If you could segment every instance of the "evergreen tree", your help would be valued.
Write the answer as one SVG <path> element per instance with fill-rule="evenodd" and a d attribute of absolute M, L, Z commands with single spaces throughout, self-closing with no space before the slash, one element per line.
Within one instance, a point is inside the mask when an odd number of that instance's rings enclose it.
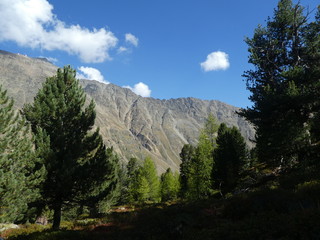
<path fill-rule="evenodd" d="M 146 202 L 146 201 L 151 200 L 150 195 L 151 188 L 150 190 L 150 185 L 147 179 L 144 175 L 141 168 L 140 170 L 139 168 L 139 175 L 138 173 L 137 183 L 136 194 L 137 198 L 136 200 L 141 203 Z"/>
<path fill-rule="evenodd" d="M 177 174 L 172 173 L 171 169 L 169 167 L 166 172 L 161 175 L 161 200 L 164 201 L 174 200 L 178 197 L 179 189 L 179 175 Z"/>
<path fill-rule="evenodd" d="M 215 167 L 212 172 L 212 177 L 215 183 L 215 187 L 220 189 L 224 193 L 230 192 L 231 190 L 235 188 L 240 176 L 240 172 L 242 167 L 245 163 L 248 155 L 248 153 L 245 141 L 240 132 L 236 127 L 229 128 L 223 123 L 219 126 L 218 135 L 216 140 L 217 144 L 217 147 L 214 151 L 214 155 Z"/>
<path fill-rule="evenodd" d="M 210 113 L 207 119 L 206 120 L 203 130 L 205 135 L 206 135 L 211 143 L 212 147 L 215 148 L 217 133 L 219 126 L 219 124 L 217 122 L 215 117 Z"/>
<path fill-rule="evenodd" d="M 212 114 L 210 114 L 205 123 L 203 128 L 200 133 L 198 146 L 195 148 L 189 145 L 184 145 L 184 146 L 180 154 L 181 159 L 180 172 L 181 196 L 188 199 L 193 200 L 201 199 L 209 197 L 213 193 L 212 184 L 211 173 L 214 166 L 213 153 L 216 143 L 216 137 L 218 128 L 218 124 Z"/>
<path fill-rule="evenodd" d="M 304 124 L 309 126 L 310 137 L 307 151 L 307 157 L 312 165 L 315 164 L 319 166 L 320 162 L 320 118 L 320 100 L 319 96 L 320 88 L 320 44 L 320 5 L 318 5 L 318 10 L 315 16 L 315 21 L 309 23 L 306 29 L 305 41 L 306 43 L 306 58 L 305 62 L 309 65 L 304 65 L 304 71 L 301 71 L 306 82 L 305 84 L 303 93 L 300 93 L 305 100 L 303 106 L 304 111 L 309 113 L 307 122 Z"/>
<path fill-rule="evenodd" d="M 181 197 L 185 198 L 188 188 L 188 180 L 191 176 L 191 163 L 195 156 L 195 147 L 191 146 L 193 145 L 185 144 L 182 149 L 180 155 L 181 162 L 180 167 L 180 193 Z"/>
<path fill-rule="evenodd" d="M 132 203 L 136 200 L 138 199 L 137 193 L 138 183 L 138 178 L 139 170 L 138 159 L 134 158 L 130 158 L 129 163 L 128 161 L 127 167 L 125 187 L 125 197 L 124 202 L 128 203 Z"/>
<path fill-rule="evenodd" d="M 29 127 L 26 124 L 25 120 L 18 114 L 13 111 L 13 100 L 8 97 L 5 90 L 4 92 L 0 85 L 0 222 L 11 222 L 20 221 L 25 218 L 28 208 L 28 204 L 36 200 L 39 196 L 39 192 L 37 188 L 41 181 L 44 174 L 44 170 L 41 166 L 40 161 L 37 157 L 34 151 Z"/>
<path fill-rule="evenodd" d="M 319 8 L 314 22 L 308 23 L 308 14 L 304 14 L 304 9 L 299 3 L 294 5 L 291 0 L 280 0 L 272 18 L 268 19 L 266 27 L 259 26 L 255 31 L 253 38 L 246 40 L 250 51 L 249 61 L 255 68 L 244 73 L 248 87 L 252 94 L 249 99 L 254 103 L 252 107 L 242 110 L 240 114 L 256 126 L 256 132 L 257 154 L 260 161 L 267 162 L 271 166 L 289 165 L 309 159 L 312 152 L 316 154 L 312 149 L 319 149 L 319 138 L 315 137 L 317 133 L 320 107 L 319 98 L 320 87 L 319 80 L 319 74 L 320 59 Z"/>
<path fill-rule="evenodd" d="M 112 147 L 105 150 L 105 157 L 108 161 L 110 167 L 106 171 L 111 174 L 105 179 L 107 180 L 96 186 L 91 191 L 87 191 L 83 196 L 79 196 L 79 201 L 75 202 L 77 205 L 79 202 L 83 205 L 89 207 L 91 217 L 97 217 L 99 213 L 108 211 L 111 206 L 117 203 L 120 196 L 120 183 L 119 185 L 121 174 L 121 170 L 118 157 L 114 152 Z"/>
<path fill-rule="evenodd" d="M 97 202 L 106 197 L 109 193 L 115 183 L 117 178 L 116 174 L 117 164 L 113 157 L 112 149 L 107 150 L 99 133 L 99 129 L 92 131 L 95 118 L 95 106 L 93 101 L 85 108 L 86 97 L 83 90 L 75 78 L 76 72 L 69 66 L 58 70 L 56 76 L 48 78 L 39 91 L 34 99 L 34 103 L 24 106 L 23 113 L 31 124 L 32 130 L 36 134 L 40 129 L 50 138 L 50 143 L 44 157 L 44 166 L 47 172 L 41 191 L 42 197 L 44 204 L 54 211 L 53 228 L 55 229 L 59 228 L 61 219 L 61 209 L 73 203 L 86 204 L 92 205 L 93 202 Z M 36 148 L 40 147 L 36 143 Z"/>
<path fill-rule="evenodd" d="M 137 187 L 138 198 L 139 202 L 147 200 L 156 202 L 160 200 L 160 183 L 159 178 L 157 174 L 156 168 L 154 163 L 150 157 L 146 157 L 142 167 L 139 169 L 138 180 L 138 189 Z"/>
<path fill-rule="evenodd" d="M 186 197 L 191 200 L 195 200 L 202 199 L 206 198 L 210 196 L 212 192 L 212 184 L 211 175 L 213 164 L 213 157 L 212 159 L 213 148 L 211 140 L 203 131 L 200 135 L 199 140 L 198 146 L 196 147 L 194 156 L 191 161 L 190 172 L 190 176 L 187 180 L 187 192 Z"/>

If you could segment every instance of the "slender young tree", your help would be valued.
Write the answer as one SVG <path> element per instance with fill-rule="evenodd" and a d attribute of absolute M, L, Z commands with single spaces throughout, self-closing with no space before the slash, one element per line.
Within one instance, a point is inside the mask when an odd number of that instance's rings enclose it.
<path fill-rule="evenodd" d="M 137 179 L 137 190 L 136 190 L 138 197 L 138 201 L 141 202 L 148 201 L 146 200 L 157 202 L 160 200 L 160 183 L 159 178 L 157 174 L 156 168 L 154 163 L 150 157 L 146 157 L 142 167 L 140 167 Z"/>
<path fill-rule="evenodd" d="M 136 198 L 137 202 L 142 203 L 143 203 L 149 200 L 153 200 L 150 197 L 150 192 L 151 190 L 150 185 L 147 179 L 142 172 L 142 170 L 140 167 L 138 175 L 137 182 L 136 194 L 134 194 L 138 197 Z"/>
<path fill-rule="evenodd" d="M 214 164 L 212 155 L 213 153 L 213 148 L 211 140 L 203 131 L 200 135 L 198 145 L 195 150 L 195 154 L 191 161 L 190 176 L 187 181 L 187 193 L 186 195 L 187 199 L 194 200 L 203 199 L 207 198 L 211 195 L 212 191 L 212 184 L 211 175 L 213 164 Z"/>
<path fill-rule="evenodd" d="M 125 187 L 124 193 L 125 197 L 124 198 L 124 202 L 129 203 L 134 203 L 137 199 L 138 198 L 136 189 L 138 188 L 138 178 L 139 170 L 138 159 L 134 158 L 130 158 L 129 163 L 128 161 L 126 176 L 125 184 L 124 189 Z"/>
<path fill-rule="evenodd" d="M 49 138 L 50 142 L 47 150 L 43 155 L 44 164 L 47 174 L 41 189 L 42 198 L 45 204 L 54 211 L 53 228 L 58 229 L 60 225 L 62 207 L 68 207 L 71 203 L 91 204 L 106 197 L 110 192 L 111 186 L 115 184 L 116 180 L 116 163 L 111 156 L 112 148 L 107 151 L 97 128 L 94 132 L 93 128 L 95 117 L 95 105 L 92 100 L 89 105 L 85 107 L 86 96 L 78 81 L 75 77 L 76 73 L 70 66 L 58 70 L 56 76 L 48 78 L 39 91 L 34 99 L 34 103 L 26 105 L 23 109 L 23 113 L 30 123 L 34 133 L 38 133 L 40 128 Z M 40 147 L 36 143 L 36 148 Z"/>
<path fill-rule="evenodd" d="M 146 157 L 143 165 L 141 169 L 143 174 L 147 180 L 149 184 L 149 199 L 153 201 L 159 201 L 160 199 L 160 183 L 156 168 L 156 167 L 153 161 L 150 157 Z"/>
<path fill-rule="evenodd" d="M 203 130 L 204 134 L 206 135 L 210 142 L 213 148 L 215 148 L 216 144 L 216 139 L 219 126 L 216 119 L 213 115 L 211 112 L 206 120 Z"/>
<path fill-rule="evenodd" d="M 179 191 L 179 175 L 177 174 L 172 173 L 171 169 L 169 167 L 166 172 L 161 175 L 161 200 L 165 202 L 166 201 L 174 200 L 177 199 Z"/>
<path fill-rule="evenodd" d="M 189 145 L 185 145 L 182 150 L 180 154 L 181 160 L 180 170 L 181 196 L 187 199 L 192 200 L 196 200 L 200 199 L 207 198 L 213 193 L 213 188 L 211 176 L 214 166 L 213 151 L 216 145 L 216 138 L 217 134 L 218 126 L 215 119 L 211 113 L 205 122 L 204 127 L 201 131 L 199 138 L 199 142 L 197 147 L 193 147 Z"/>
<path fill-rule="evenodd" d="M 25 120 L 17 113 L 13 109 L 13 100 L 8 97 L 6 93 L 0 86 L 0 222 L 9 222 L 20 221 L 26 218 L 26 214 L 28 209 L 28 204 L 36 200 L 40 197 L 38 187 L 45 172 L 41 165 L 40 159 L 38 159 L 32 143 L 32 138 L 29 125 L 27 127 Z"/>
<path fill-rule="evenodd" d="M 180 167 L 180 195 L 182 198 L 186 198 L 186 196 L 188 189 L 188 180 L 191 176 L 191 167 L 192 159 L 194 159 L 195 155 L 195 147 L 191 146 L 193 145 L 185 144 L 182 149 L 180 155 L 181 162 Z"/>

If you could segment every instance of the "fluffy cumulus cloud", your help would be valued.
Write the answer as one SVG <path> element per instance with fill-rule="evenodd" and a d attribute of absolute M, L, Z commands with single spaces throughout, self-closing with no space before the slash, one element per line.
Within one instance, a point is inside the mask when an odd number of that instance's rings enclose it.
<path fill-rule="evenodd" d="M 206 61 L 205 61 L 200 64 L 202 69 L 206 72 L 211 71 L 225 70 L 229 68 L 230 64 L 229 61 L 229 57 L 227 53 L 220 51 L 215 51 L 217 52 L 213 52 L 208 55 Z"/>
<path fill-rule="evenodd" d="M 109 82 L 105 80 L 103 76 L 99 70 L 95 68 L 90 67 L 86 67 L 82 66 L 77 69 L 82 73 L 77 73 L 77 77 L 78 79 L 82 79 L 95 80 L 103 83 L 107 83 L 108 84 Z"/>
<path fill-rule="evenodd" d="M 148 85 L 145 84 L 141 82 L 138 83 L 133 86 L 135 87 L 125 86 L 124 87 L 124 88 L 128 88 L 136 94 L 141 96 L 144 97 L 150 97 L 151 95 L 151 91 L 148 86 Z"/>
<path fill-rule="evenodd" d="M 137 37 L 130 33 L 126 33 L 128 34 L 125 34 L 125 38 L 126 42 L 127 42 L 135 46 L 136 47 L 138 46 L 139 40 Z"/>
<path fill-rule="evenodd" d="M 69 54 L 76 55 L 84 62 L 102 62 L 110 58 L 108 51 L 117 45 L 118 40 L 112 32 L 108 31 L 104 28 L 91 30 L 77 25 L 68 25 L 60 20 L 52 13 L 53 7 L 47 0 L 0 0 L 0 14 L 2 21 L 0 21 L 0 41 L 13 41 L 23 47 L 40 48 L 46 50 L 59 50 L 68 52 Z"/>

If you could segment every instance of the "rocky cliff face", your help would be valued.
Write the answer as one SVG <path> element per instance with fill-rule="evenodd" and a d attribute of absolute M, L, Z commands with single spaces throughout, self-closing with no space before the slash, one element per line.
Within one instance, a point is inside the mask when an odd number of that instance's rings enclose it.
<path fill-rule="evenodd" d="M 218 101 L 208 101 L 192 98 L 184 98 L 164 100 L 140 97 L 128 89 L 122 88 L 112 84 L 105 84 L 90 80 L 81 80 L 81 84 L 89 97 L 95 99 L 97 115 L 96 125 L 100 127 L 101 133 L 107 146 L 113 146 L 118 155 L 126 162 L 131 156 L 142 159 L 149 155 L 153 158 L 160 172 L 169 167 L 177 171 L 180 163 L 179 154 L 183 145 L 187 143 L 196 144 L 199 133 L 209 113 L 213 114 L 220 122 L 224 122 L 231 126 L 239 127 L 244 137 L 248 140 L 254 138 L 254 130 L 250 125 L 236 114 L 237 108 Z M 0 83 L 15 100 L 16 107 L 20 108 L 26 103 L 32 101 L 38 90 L 47 77 L 55 74 L 57 67 L 44 59 L 34 58 L 0 51 Z"/>

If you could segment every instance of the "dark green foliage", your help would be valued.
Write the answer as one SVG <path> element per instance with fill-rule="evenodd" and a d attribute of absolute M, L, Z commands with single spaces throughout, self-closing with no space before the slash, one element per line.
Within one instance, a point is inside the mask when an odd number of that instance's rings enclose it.
<path fill-rule="evenodd" d="M 268 19 L 266 27 L 259 26 L 255 31 L 253 38 L 246 40 L 250 51 L 249 62 L 254 65 L 254 69 L 245 72 L 247 87 L 252 93 L 250 99 L 253 103 L 253 107 L 241 110 L 241 115 L 254 124 L 257 130 L 256 135 L 258 159 L 272 166 L 289 166 L 296 163 L 319 159 L 319 121 L 320 103 L 319 99 L 320 85 L 319 79 L 320 73 L 320 26 L 319 9 L 316 15 L 315 21 L 309 23 L 308 14 L 304 14 L 303 7 L 299 4 L 293 4 L 291 0 L 280 0 L 273 18 Z"/>
<path fill-rule="evenodd" d="M 192 160 L 195 156 L 195 148 L 191 145 L 188 144 L 184 145 L 181 151 L 180 156 L 181 161 L 180 168 L 180 193 L 181 197 L 185 198 L 188 188 L 188 179 L 190 178 L 191 170 L 191 164 Z"/>
<path fill-rule="evenodd" d="M 214 150 L 214 155 L 215 167 L 212 173 L 213 182 L 215 183 L 216 188 L 218 188 L 224 193 L 232 191 L 236 186 L 239 179 L 241 170 L 247 159 L 248 153 L 245 141 L 240 132 L 236 127 L 229 128 L 223 123 L 219 126 L 218 135 L 216 140 L 217 146 Z"/>
<path fill-rule="evenodd" d="M 118 156 L 114 152 L 112 147 L 105 149 L 105 154 L 103 154 L 104 159 L 107 163 L 108 168 L 105 169 L 106 173 L 104 174 L 109 174 L 109 176 L 105 176 L 105 181 L 100 184 L 95 186 L 92 190 L 87 192 L 84 196 L 81 196 L 80 201 L 81 205 L 89 207 L 91 217 L 95 217 L 104 212 L 108 211 L 111 207 L 113 205 L 117 203 L 119 198 L 120 192 L 120 184 L 119 184 L 121 172 Z M 103 172 L 101 172 L 99 176 L 103 176 Z M 95 160 L 99 160 L 98 158 Z"/>
<path fill-rule="evenodd" d="M 43 204 L 54 210 L 54 221 L 53 228 L 59 228 L 62 207 L 67 207 L 74 203 L 92 206 L 108 196 L 116 183 L 117 179 L 117 159 L 113 153 L 112 148 L 107 150 L 99 133 L 99 129 L 93 130 L 93 126 L 95 118 L 94 103 L 93 101 L 85 107 L 86 96 L 78 81 L 75 77 L 75 71 L 68 66 L 58 70 L 56 76 L 48 78 L 34 99 L 34 103 L 25 106 L 23 112 L 29 122 L 31 123 L 32 131 L 37 134 L 40 128 L 43 134 L 48 136 L 50 141 L 47 149 L 42 156 L 47 174 L 41 189 Z M 40 147 L 37 140 L 36 148 Z"/>
<path fill-rule="evenodd" d="M 169 167 L 166 172 L 161 175 L 161 200 L 164 201 L 168 201 L 177 199 L 180 188 L 179 176 L 180 175 L 176 173 L 172 173 L 171 169 Z"/>
<path fill-rule="evenodd" d="M 41 166 L 40 160 L 37 157 L 33 147 L 30 129 L 23 118 L 13 110 L 13 100 L 9 98 L 0 86 L 0 222 L 10 222 L 19 221 L 26 219 L 26 215 L 28 208 L 28 204 L 36 200 L 40 196 L 37 187 L 41 182 L 44 170 Z"/>

